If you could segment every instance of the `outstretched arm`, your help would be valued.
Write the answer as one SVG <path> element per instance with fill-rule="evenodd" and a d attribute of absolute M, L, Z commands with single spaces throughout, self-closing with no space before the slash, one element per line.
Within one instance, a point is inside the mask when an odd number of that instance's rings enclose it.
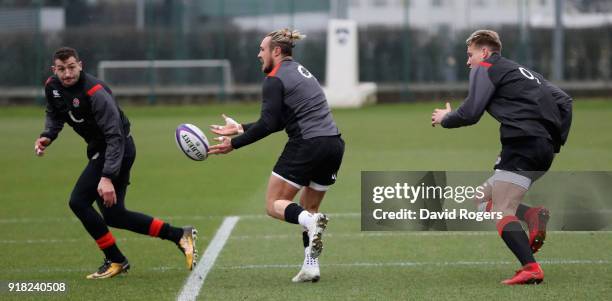
<path fill-rule="evenodd" d="M 263 100 L 261 114 L 259 119 L 255 123 L 247 125 L 243 134 L 233 138 L 224 136 L 214 139 L 223 143 L 211 146 L 209 154 L 223 154 L 255 142 L 277 131 L 282 130 L 284 126 L 282 122 L 282 106 L 283 102 L 284 88 L 280 79 L 273 77 L 267 77 L 264 82 L 263 89 Z"/>
<path fill-rule="evenodd" d="M 495 88 L 487 73 L 487 67 L 479 66 L 471 70 L 470 75 L 470 82 L 468 96 L 456 111 L 450 111 L 445 114 L 439 122 L 444 128 L 455 128 L 474 124 L 479 121 L 485 110 L 495 90 Z"/>

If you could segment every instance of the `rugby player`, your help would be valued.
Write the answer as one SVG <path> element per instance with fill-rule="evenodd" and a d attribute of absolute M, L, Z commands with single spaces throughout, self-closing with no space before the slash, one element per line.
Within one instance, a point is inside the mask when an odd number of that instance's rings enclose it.
<path fill-rule="evenodd" d="M 225 154 L 255 142 L 275 132 L 285 129 L 289 139 L 275 166 L 269 179 L 266 197 L 266 210 L 268 215 L 274 218 L 302 226 L 302 240 L 305 254 L 302 268 L 292 280 L 294 282 L 315 282 L 321 279 L 318 258 L 323 248 L 322 235 L 329 220 L 326 216 L 318 211 L 327 190 L 335 182 L 344 152 L 344 144 L 327 103 L 326 98 L 318 81 L 307 69 L 291 57 L 295 42 L 305 37 L 298 32 L 287 29 L 281 29 L 270 33 L 261 41 L 258 57 L 266 76 L 263 82 L 263 99 L 260 118 L 255 122 L 241 125 L 224 115 L 226 125 L 212 125 L 210 130 L 221 136 L 215 139 L 221 143 L 210 147 L 210 154 Z M 293 199 L 300 190 L 300 204 L 294 203 Z M 241 134 L 233 138 L 229 136 Z"/>
<path fill-rule="evenodd" d="M 494 168 L 494 175 L 484 183 L 485 193 L 481 207 L 503 213 L 503 218 L 497 222 L 498 233 L 523 266 L 514 276 L 501 282 L 508 285 L 541 283 L 545 277 L 543 271 L 532 255 L 543 245 L 546 234 L 546 224 L 549 218 L 549 211 L 542 207 L 531 207 L 520 203 L 530 186 L 550 168 L 555 155 L 566 142 L 570 128 L 572 116 L 572 98 L 541 75 L 515 62 L 501 56 L 502 43 L 497 33 L 490 30 L 477 30 L 467 40 L 467 64 L 471 69 L 469 79 L 469 91 L 467 97 L 457 110 L 452 111 L 448 102 L 445 109 L 435 109 L 432 114 L 432 126 L 439 124 L 446 129 L 472 125 L 478 122 L 485 110 L 500 123 L 500 137 L 502 149 Z M 520 220 L 527 222 L 529 230 L 529 238 L 524 232 Z"/>
<path fill-rule="evenodd" d="M 127 271 L 130 267 L 127 259 L 119 249 L 115 239 L 108 227 L 123 229 L 171 241 L 177 245 L 181 252 L 185 255 L 187 268 L 192 269 L 195 264 L 197 253 L 194 242 L 196 229 L 190 226 L 179 228 L 163 221 L 138 212 L 127 210 L 125 206 L 125 198 L 130 176 L 130 170 L 135 159 L 135 145 L 130 130 L 130 122 L 120 108 L 112 95 L 111 89 L 103 82 L 84 71 L 76 49 L 63 47 L 54 52 L 52 70 L 54 75 L 48 78 L 45 84 L 46 106 L 46 116 L 45 129 L 35 141 L 35 151 L 37 156 L 43 156 L 53 141 L 57 138 L 65 123 L 72 127 L 86 142 L 88 163 L 75 184 L 69 200 L 69 206 L 105 255 L 104 262 L 95 273 L 87 275 L 86 279 L 99 279 L 110 278 Z M 92 207 L 93 201 L 97 203 L 100 213 Z"/>

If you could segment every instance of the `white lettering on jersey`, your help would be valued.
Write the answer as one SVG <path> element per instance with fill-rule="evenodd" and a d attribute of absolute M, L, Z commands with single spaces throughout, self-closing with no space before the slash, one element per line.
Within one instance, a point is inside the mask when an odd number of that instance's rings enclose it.
<path fill-rule="evenodd" d="M 313 76 L 306 68 L 301 65 L 298 65 L 297 69 L 301 75 L 305 77 L 306 78 L 312 78 Z"/>
<path fill-rule="evenodd" d="M 527 78 L 531 80 L 533 80 L 535 79 L 538 84 L 541 84 L 540 80 L 536 77 L 528 70 L 522 67 L 519 67 L 519 71 Z"/>

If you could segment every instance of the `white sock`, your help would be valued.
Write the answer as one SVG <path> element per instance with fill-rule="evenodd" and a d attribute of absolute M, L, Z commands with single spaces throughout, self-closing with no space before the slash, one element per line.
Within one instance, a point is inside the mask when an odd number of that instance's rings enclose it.
<path fill-rule="evenodd" d="M 299 224 L 306 228 L 313 222 L 313 214 L 312 214 L 306 210 L 304 210 L 299 214 L 298 219 Z"/>
<path fill-rule="evenodd" d="M 486 201 L 484 202 L 479 203 L 478 207 L 477 205 L 477 210 L 480 212 L 485 212 L 486 210 L 487 203 Z"/>

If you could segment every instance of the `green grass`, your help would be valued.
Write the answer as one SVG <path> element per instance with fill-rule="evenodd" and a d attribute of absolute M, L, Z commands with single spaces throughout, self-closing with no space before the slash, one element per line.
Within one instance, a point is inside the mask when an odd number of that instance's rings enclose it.
<path fill-rule="evenodd" d="M 334 217 L 333 213 L 353 213 L 360 211 L 360 170 L 456 170 L 485 171 L 490 169 L 499 151 L 497 123 L 487 116 L 476 126 L 452 131 L 430 127 L 429 119 L 434 103 L 373 106 L 358 110 L 335 110 L 334 115 L 346 141 L 346 153 L 337 183 L 325 198 L 321 209 L 332 214 L 322 265 L 322 281 L 318 284 L 294 285 L 290 281 L 301 261 L 301 238 L 298 227 L 267 218 L 241 218 L 202 289 L 200 300 L 257 300 L 436 299 L 508 299 L 518 297 L 528 299 L 611 299 L 612 234 L 605 232 L 582 234 L 567 232 L 552 233 L 538 259 L 545 261 L 546 283 L 536 287 L 502 287 L 497 282 L 511 275 L 516 266 L 514 259 L 494 232 L 474 236 L 460 235 L 436 236 L 402 232 L 380 236 L 369 236 L 360 232 L 359 218 L 353 215 Z M 86 163 L 84 142 L 69 128 L 65 129 L 43 159 L 33 156 L 33 143 L 43 126 L 44 110 L 40 107 L 2 107 L 0 111 L 0 206 L 0 281 L 66 281 L 70 293 L 21 295 L 0 292 L 0 299 L 67 299 L 168 300 L 175 299 L 189 273 L 183 269 L 183 261 L 173 244 L 114 229 L 120 247 L 128 257 L 133 267 L 129 274 L 106 281 L 86 281 L 83 277 L 101 263 L 101 253 L 68 208 L 67 200 L 76 179 Z M 176 124 L 188 122 L 203 127 L 220 121 L 220 113 L 226 113 L 240 121 L 254 120 L 258 116 L 259 105 L 208 105 L 193 107 L 124 107 L 131 121 L 138 153 L 126 202 L 128 208 L 164 218 L 177 225 L 194 224 L 200 231 L 199 247 L 202 252 L 226 215 L 263 215 L 265 190 L 270 171 L 286 140 L 285 133 L 279 133 L 229 155 L 211 158 L 204 162 L 192 162 L 178 151 L 172 138 Z M 574 122 L 568 143 L 554 162 L 552 170 L 612 170 L 612 101 L 579 101 L 575 103 Z M 601 260 L 602 264 L 558 264 L 562 260 Z M 457 265 L 461 261 L 490 263 Z"/>

